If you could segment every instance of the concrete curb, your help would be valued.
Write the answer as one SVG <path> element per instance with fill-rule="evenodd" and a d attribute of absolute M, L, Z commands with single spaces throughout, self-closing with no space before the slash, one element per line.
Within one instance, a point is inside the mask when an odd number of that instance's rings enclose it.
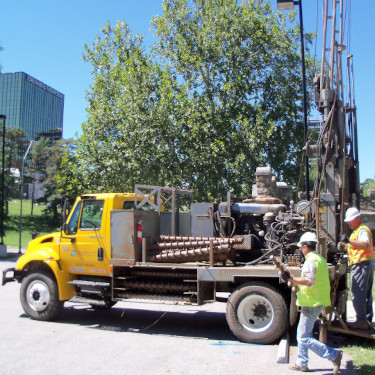
<path fill-rule="evenodd" d="M 289 333 L 286 333 L 286 334 L 281 340 L 279 344 L 277 356 L 277 363 L 289 363 L 289 342 L 290 336 L 289 338 Z"/>

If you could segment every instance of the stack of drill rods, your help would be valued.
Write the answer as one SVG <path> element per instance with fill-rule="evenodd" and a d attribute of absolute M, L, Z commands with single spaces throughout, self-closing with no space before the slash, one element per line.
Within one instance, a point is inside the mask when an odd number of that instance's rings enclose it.
<path fill-rule="evenodd" d="M 175 241 L 207 241 L 209 242 L 211 240 L 215 241 L 219 241 L 222 243 L 228 243 L 235 244 L 242 243 L 244 238 L 240 237 L 223 238 L 217 237 L 206 237 L 184 236 L 177 236 L 165 235 L 161 235 L 160 237 L 160 241 L 168 242 Z"/>
<path fill-rule="evenodd" d="M 174 249 L 163 251 L 160 253 L 149 257 L 148 261 L 155 262 L 176 262 L 201 261 L 205 261 L 209 259 L 209 246 L 204 248 L 178 249 Z M 227 254 L 231 247 L 230 244 L 223 244 L 214 247 L 214 255 L 215 261 L 225 261 L 227 258 Z"/>
<path fill-rule="evenodd" d="M 205 240 L 188 241 L 176 242 L 160 242 L 155 245 L 156 250 L 157 249 L 179 249 L 192 248 L 206 246 L 210 246 L 210 241 L 212 241 L 212 246 L 216 246 L 224 244 L 230 244 L 235 243 L 232 239 L 226 238 L 225 239 Z"/>

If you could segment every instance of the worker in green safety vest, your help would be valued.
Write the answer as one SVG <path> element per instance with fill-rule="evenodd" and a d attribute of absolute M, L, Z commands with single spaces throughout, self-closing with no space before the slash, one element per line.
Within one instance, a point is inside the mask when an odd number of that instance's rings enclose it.
<path fill-rule="evenodd" d="M 331 305 L 330 296 L 330 284 L 327 264 L 324 258 L 315 251 L 318 240 L 316 234 L 311 232 L 307 232 L 302 235 L 298 244 L 305 258 L 305 260 L 300 277 L 292 277 L 288 271 L 282 272 L 281 276 L 284 281 L 290 282 L 298 285 L 297 304 L 301 309 L 300 319 L 297 330 L 298 354 L 295 365 L 289 366 L 292 370 L 308 372 L 308 350 L 312 351 L 318 355 L 333 362 L 333 374 L 337 374 L 340 368 L 342 356 L 342 351 L 337 350 L 326 345 L 320 342 L 313 337 L 313 330 L 314 324 L 318 317 L 325 307 Z"/>

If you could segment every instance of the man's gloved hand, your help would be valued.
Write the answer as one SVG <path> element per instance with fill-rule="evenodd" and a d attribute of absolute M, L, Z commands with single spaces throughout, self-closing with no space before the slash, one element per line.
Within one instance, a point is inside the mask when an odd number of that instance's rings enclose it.
<path fill-rule="evenodd" d="M 349 243 L 349 239 L 346 234 L 342 233 L 340 233 L 339 237 L 339 241 L 344 243 L 347 244 Z"/>
<path fill-rule="evenodd" d="M 280 274 L 281 279 L 287 283 L 289 278 L 291 277 L 290 272 L 287 270 L 283 270 L 285 271 L 281 271 Z"/>

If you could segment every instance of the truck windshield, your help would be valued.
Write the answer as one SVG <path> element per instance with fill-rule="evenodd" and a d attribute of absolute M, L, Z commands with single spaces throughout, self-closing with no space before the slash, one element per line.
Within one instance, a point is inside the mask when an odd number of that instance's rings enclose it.
<path fill-rule="evenodd" d="M 77 233 L 78 223 L 80 212 L 81 205 L 82 201 L 79 201 L 76 206 L 73 213 L 72 214 L 68 224 L 67 225 L 67 233 L 68 235 L 75 234 Z"/>
<path fill-rule="evenodd" d="M 103 209 L 104 204 L 104 200 L 85 200 L 83 203 L 81 219 L 80 224 L 80 230 L 87 230 L 100 229 L 101 225 Z"/>

